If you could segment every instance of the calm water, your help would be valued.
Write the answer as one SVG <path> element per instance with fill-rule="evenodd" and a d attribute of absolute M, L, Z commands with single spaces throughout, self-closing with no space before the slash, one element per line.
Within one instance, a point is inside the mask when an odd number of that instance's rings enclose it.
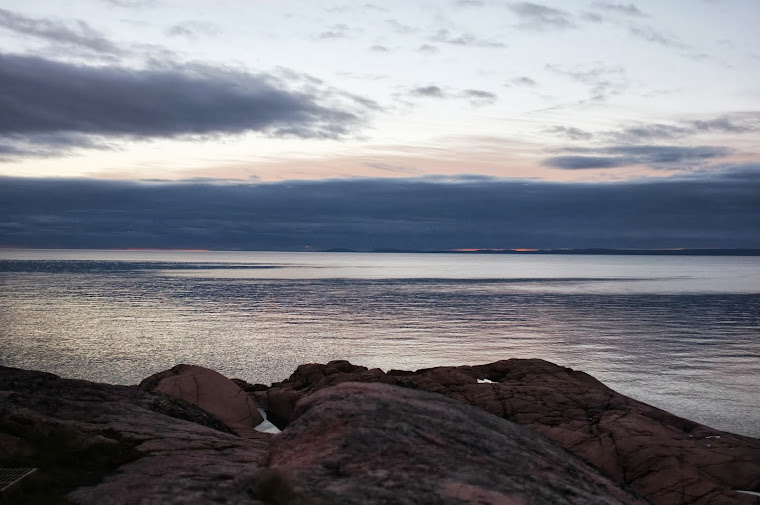
<path fill-rule="evenodd" d="M 0 251 L 0 364 L 50 371 L 65 376 L 127 385 L 180 362 L 200 364 L 252 382 L 269 383 L 287 377 L 299 363 L 344 359 L 371 367 L 412 369 L 445 364 L 479 364 L 512 357 L 538 357 L 588 372 L 618 391 L 683 416 L 722 429 L 760 437 L 760 257 L 540 256 L 405 254 L 91 251 Z"/>

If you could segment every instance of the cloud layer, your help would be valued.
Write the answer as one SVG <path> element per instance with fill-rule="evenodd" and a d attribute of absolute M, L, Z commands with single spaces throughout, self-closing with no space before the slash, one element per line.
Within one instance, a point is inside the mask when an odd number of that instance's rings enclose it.
<path fill-rule="evenodd" d="M 84 21 L 79 21 L 67 23 L 57 20 L 41 18 L 33 18 L 0 8 L 0 27 L 19 35 L 38 39 L 59 46 L 64 46 L 95 53 L 103 53 L 115 55 L 121 54 L 123 51 Z"/>
<path fill-rule="evenodd" d="M 57 62 L 35 57 L 0 54 L 0 156 L 14 149 L 21 153 L 31 145 L 43 146 L 40 151 L 53 150 L 57 143 L 48 143 L 49 138 L 68 139 L 76 146 L 92 147 L 90 136 L 107 136 L 138 138 L 233 134 L 254 131 L 274 136 L 292 136 L 304 138 L 338 138 L 349 134 L 362 123 L 362 114 L 369 104 L 355 97 L 320 89 L 311 82 L 309 91 L 296 91 L 286 82 L 271 75 L 248 73 L 228 68 L 203 65 L 165 66 L 140 70 L 109 66 L 93 67 Z"/>
<path fill-rule="evenodd" d="M 0 179 L 0 245 L 39 247 L 132 247 L 293 250 L 347 247 L 355 249 L 398 248 L 404 249 L 612 247 L 616 248 L 719 247 L 760 247 L 760 165 L 754 164 L 711 175 L 601 184 L 555 183 L 475 177 L 452 179 L 368 179 L 284 182 L 263 184 L 160 183 L 148 184 L 87 180 Z"/>
<path fill-rule="evenodd" d="M 728 156 L 732 152 L 728 148 L 716 146 L 698 146 L 690 147 L 654 145 L 621 145 L 602 148 L 566 148 L 565 152 L 580 153 L 584 154 L 552 157 L 545 159 L 543 164 L 552 168 L 569 169 L 593 169 L 610 168 L 634 165 L 644 165 L 661 169 L 680 170 L 687 169 L 693 166 L 700 167 L 706 162 Z M 570 130 L 565 134 L 572 135 L 576 132 Z"/>
<path fill-rule="evenodd" d="M 283 83 L 271 76 L 250 74 L 234 70 L 204 66 L 169 67 L 145 70 L 131 70 L 126 68 L 77 66 L 33 57 L 2 55 L 0 59 L 0 134 L 32 134 L 64 131 L 93 134 L 110 134 L 142 136 L 173 136 L 181 134 L 237 133 L 249 130 L 304 136 L 333 136 L 347 133 L 350 125 L 358 119 L 355 115 L 319 105 L 317 96 L 286 90 Z"/>

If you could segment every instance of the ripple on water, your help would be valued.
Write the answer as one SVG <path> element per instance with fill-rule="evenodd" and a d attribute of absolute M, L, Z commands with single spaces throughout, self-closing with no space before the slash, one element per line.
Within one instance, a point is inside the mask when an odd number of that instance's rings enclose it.
<path fill-rule="evenodd" d="M 447 364 L 481 363 L 513 357 L 538 357 L 586 371 L 621 392 L 692 419 L 731 431 L 760 436 L 760 393 L 755 383 L 760 371 L 760 293 L 637 292 L 644 281 L 637 281 L 635 290 L 611 288 L 626 276 L 612 270 L 608 278 L 569 276 L 559 280 L 518 272 L 513 279 L 325 278 L 223 278 L 176 276 L 176 272 L 199 271 L 215 273 L 224 269 L 143 268 L 125 271 L 123 263 L 100 270 L 90 265 L 0 270 L 0 364 L 53 371 L 65 376 L 127 384 L 180 362 L 201 364 L 250 381 L 267 383 L 285 378 L 301 363 L 345 359 L 369 366 L 412 369 Z"/>

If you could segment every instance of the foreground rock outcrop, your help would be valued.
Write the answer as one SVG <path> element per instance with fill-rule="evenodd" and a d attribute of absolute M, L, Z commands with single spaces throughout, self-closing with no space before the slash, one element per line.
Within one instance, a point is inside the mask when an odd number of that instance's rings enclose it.
<path fill-rule="evenodd" d="M 0 465 L 40 467 L 38 472 L 23 483 L 19 491 L 7 497 L 9 503 L 63 503 L 65 499 L 78 504 L 298 504 L 544 504 L 644 504 L 580 460 L 532 432 L 470 406 L 436 395 L 377 384 L 347 384 L 325 390 L 305 399 L 294 412 L 288 430 L 279 436 L 251 433 L 240 438 L 200 409 L 176 397 L 140 389 L 61 379 L 53 375 L 0 367 L 0 430 L 4 444 Z M 181 367 L 142 385 L 150 389 L 167 377 L 194 376 L 203 371 Z M 101 455 L 94 469 L 85 458 L 94 455 Z M 224 401 L 213 404 L 226 414 Z M 234 409 L 239 399 L 234 396 L 230 404 Z"/>
<path fill-rule="evenodd" d="M 283 472 L 315 502 L 329 504 L 456 504 L 645 504 L 621 489 L 586 464 L 527 429 L 442 396 L 380 384 L 347 383 L 320 391 L 299 403 L 293 424 L 273 441 L 268 462 L 272 470 Z"/>
<path fill-rule="evenodd" d="M 18 505 L 72 503 L 97 505 L 202 504 L 218 502 L 233 504 L 252 504 L 249 491 L 237 481 L 250 479 L 250 474 L 265 460 L 271 435 L 260 434 L 260 438 L 241 439 L 222 423 L 195 406 L 166 394 L 145 392 L 136 388 L 62 379 L 52 374 L 0 367 L 0 467 L 37 467 L 40 471 L 22 482 L 14 492 L 3 498 L 1 503 Z"/>
<path fill-rule="evenodd" d="M 343 361 L 300 366 L 288 380 L 268 386 L 234 382 L 210 370 L 184 364 L 146 379 L 138 388 L 62 379 L 52 374 L 0 367 L 0 466 L 40 468 L 2 502 L 30 505 L 38 503 L 121 504 L 306 504 L 351 503 L 509 504 L 588 503 L 725 505 L 756 503 L 757 498 L 735 490 L 760 491 L 760 441 L 707 428 L 616 393 L 588 375 L 539 360 L 508 360 L 480 366 L 442 367 L 413 372 L 370 370 Z M 257 405 L 285 430 L 278 436 L 255 431 Z"/>
<path fill-rule="evenodd" d="M 292 419 L 297 401 L 318 391 L 346 382 L 378 382 L 445 395 L 531 429 L 578 456 L 621 484 L 629 487 L 655 505 L 689 504 L 698 505 L 719 505 L 756 503 L 756 497 L 740 494 L 736 490 L 760 491 L 760 441 L 706 427 L 660 410 L 615 392 L 587 374 L 540 360 L 511 359 L 478 366 L 440 367 L 415 372 L 369 369 L 343 361 L 300 366 L 289 379 L 266 388 L 239 383 L 270 413 L 270 418 L 282 428 Z"/>

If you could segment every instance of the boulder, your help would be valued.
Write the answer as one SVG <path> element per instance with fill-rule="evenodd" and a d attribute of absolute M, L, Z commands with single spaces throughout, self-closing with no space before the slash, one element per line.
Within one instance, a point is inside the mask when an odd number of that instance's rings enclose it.
<path fill-rule="evenodd" d="M 736 490 L 760 492 L 760 440 L 716 430 L 673 415 L 615 392 L 588 374 L 536 359 L 511 359 L 480 366 L 438 367 L 414 372 L 393 370 L 379 374 L 342 362 L 331 362 L 325 365 L 309 365 L 301 367 L 287 380 L 273 384 L 270 390 L 251 392 L 263 402 L 269 401 L 276 405 L 281 428 L 293 418 L 296 403 L 301 399 L 333 385 L 345 382 L 380 382 L 441 394 L 476 407 L 531 429 L 578 456 L 621 484 L 629 487 L 655 505 L 719 505 L 756 503 L 754 498 Z"/>
<path fill-rule="evenodd" d="M 244 483 L 265 462 L 270 435 L 258 433 L 258 438 L 241 439 L 219 421 L 196 406 L 159 392 L 147 392 L 137 388 L 63 379 L 52 374 L 4 367 L 0 366 L 0 467 L 36 467 L 39 471 L 24 480 L 7 496 L 2 497 L 2 504 L 17 505 L 60 503 L 127 505 L 204 505 L 210 503 L 248 504 L 255 503 Z"/>
<path fill-rule="evenodd" d="M 234 382 L 216 371 L 193 365 L 180 364 L 170 369 L 153 375 L 143 380 L 138 386 L 145 391 L 159 391 L 181 399 L 198 407 L 218 419 L 240 436 L 246 438 L 257 437 L 255 427 L 264 421 L 253 398 L 247 394 Z"/>
<path fill-rule="evenodd" d="M 470 406 L 441 396 L 382 384 L 347 383 L 327 388 L 307 397 L 299 403 L 292 422 L 281 435 L 273 439 L 269 457 L 270 468 L 259 478 L 257 490 L 275 477 L 290 484 L 293 503 L 386 504 L 522 504 L 526 505 L 553 504 L 616 504 L 645 505 L 643 501 L 629 494 L 587 464 L 529 430 Z"/>

